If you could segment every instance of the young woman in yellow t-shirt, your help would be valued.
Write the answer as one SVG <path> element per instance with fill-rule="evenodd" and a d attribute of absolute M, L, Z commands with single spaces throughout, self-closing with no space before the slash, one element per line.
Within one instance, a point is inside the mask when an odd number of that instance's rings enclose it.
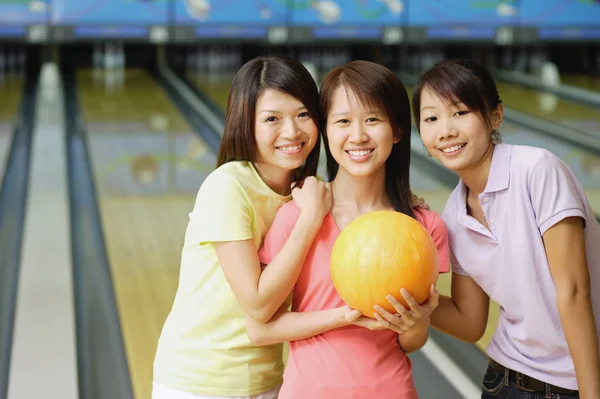
<path fill-rule="evenodd" d="M 329 185 L 314 178 L 319 158 L 321 118 L 319 111 L 317 87 L 309 72 L 298 61 L 277 57 L 259 57 L 245 64 L 235 76 L 229 94 L 225 127 L 216 168 L 201 185 L 187 226 L 182 253 L 179 284 L 173 306 L 162 330 L 154 363 L 153 399 L 235 397 L 268 399 L 276 398 L 282 381 L 283 365 L 281 344 L 258 347 L 251 344 L 246 332 L 246 317 L 262 322 L 267 322 L 286 301 L 296 281 L 308 250 L 332 202 Z M 257 252 L 280 206 L 293 198 L 302 213 L 289 233 L 289 241 L 268 266 L 260 265 Z M 293 182 L 302 182 L 301 188 Z"/>

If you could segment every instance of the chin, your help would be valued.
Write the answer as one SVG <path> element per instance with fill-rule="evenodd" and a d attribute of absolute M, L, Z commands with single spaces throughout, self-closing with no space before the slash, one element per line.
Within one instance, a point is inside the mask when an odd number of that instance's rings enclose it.
<path fill-rule="evenodd" d="M 272 163 L 279 168 L 285 170 L 295 170 L 299 168 L 304 164 L 303 160 L 293 161 L 290 160 L 286 161 L 282 161 L 280 160 L 277 162 Z"/>
<path fill-rule="evenodd" d="M 375 175 L 379 169 L 385 166 L 382 165 L 378 167 L 374 167 L 371 165 L 359 165 L 353 164 L 351 165 L 340 165 L 341 168 L 345 169 L 348 175 L 355 177 L 367 177 Z"/>

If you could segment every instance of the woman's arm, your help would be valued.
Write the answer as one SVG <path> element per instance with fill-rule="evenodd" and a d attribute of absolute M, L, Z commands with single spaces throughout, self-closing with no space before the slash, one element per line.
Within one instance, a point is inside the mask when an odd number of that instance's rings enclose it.
<path fill-rule="evenodd" d="M 226 279 L 239 302 L 248 316 L 262 322 L 268 321 L 282 304 L 289 295 L 300 273 L 302 264 L 319 227 L 311 216 L 301 213 L 294 227 L 290 236 L 282 249 L 268 266 L 261 271 L 261 266 L 253 240 L 235 241 L 215 244 L 215 248 Z"/>
<path fill-rule="evenodd" d="M 348 307 L 342 307 L 334 309 L 310 312 L 291 312 L 284 308 L 279 309 L 272 319 L 265 323 L 261 323 L 251 318 L 247 318 L 247 333 L 250 340 L 253 344 L 261 346 L 284 342 L 296 341 L 313 337 L 331 330 L 351 324 L 345 316 L 351 311 Z"/>
<path fill-rule="evenodd" d="M 581 398 L 600 398 L 600 361 L 598 335 L 591 300 L 591 288 L 586 253 L 586 249 L 582 219 L 578 217 L 567 217 L 549 228 L 543 235 L 547 258 L 557 291 L 557 305 L 563 328 L 574 364 Z"/>
<path fill-rule="evenodd" d="M 444 296 L 440 296 L 438 306 L 433 312 L 430 317 L 432 326 L 446 333 L 464 341 L 471 343 L 477 342 L 483 335 L 487 326 L 488 315 L 489 311 L 489 296 L 469 277 L 453 273 L 451 285 L 451 297 Z"/>
<path fill-rule="evenodd" d="M 313 176 L 305 180 L 302 188 L 295 188 L 292 192 L 297 208 L 285 207 L 283 212 L 278 213 L 267 236 L 288 236 L 266 268 L 262 268 L 253 239 L 215 243 L 216 252 L 226 278 L 234 294 L 247 315 L 260 322 L 266 322 L 272 317 L 291 292 L 301 270 L 301 266 L 320 227 L 324 216 L 328 213 L 331 206 L 331 195 L 329 183 L 319 182 Z M 291 232 L 285 231 L 288 225 L 293 224 Z M 292 210 L 300 208 L 299 215 Z"/>

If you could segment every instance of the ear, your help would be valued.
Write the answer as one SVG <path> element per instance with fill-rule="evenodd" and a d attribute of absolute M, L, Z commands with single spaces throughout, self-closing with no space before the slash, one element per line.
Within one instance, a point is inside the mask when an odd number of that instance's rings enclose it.
<path fill-rule="evenodd" d="M 498 130 L 502 122 L 503 118 L 503 104 L 499 104 L 493 112 L 492 110 L 492 117 L 491 121 L 492 129 L 494 130 Z"/>
<path fill-rule="evenodd" d="M 393 144 L 397 144 L 402 138 L 402 132 L 399 128 L 396 132 L 394 132 Z"/>

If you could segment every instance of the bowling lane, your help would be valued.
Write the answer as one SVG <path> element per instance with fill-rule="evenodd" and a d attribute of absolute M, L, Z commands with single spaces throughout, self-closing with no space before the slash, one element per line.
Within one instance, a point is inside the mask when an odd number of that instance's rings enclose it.
<path fill-rule="evenodd" d="M 0 80 L 0 167 L 0 183 L 2 182 L 6 163 L 9 155 L 12 139 L 15 120 L 21 101 L 23 80 L 19 77 L 11 77 L 10 81 Z"/>
<path fill-rule="evenodd" d="M 87 123 L 88 142 L 106 248 L 111 268 L 113 283 L 135 397 L 139 399 L 146 399 L 151 397 L 152 366 L 157 342 L 164 321 L 172 305 L 178 281 L 181 247 L 189 213 L 192 208 L 197 191 L 203 180 L 214 167 L 216 159 L 210 149 L 193 131 L 164 93 L 144 71 L 128 70 L 121 86 L 109 88 L 95 80 L 91 71 L 83 70 L 78 73 L 78 89 L 84 119 Z"/>
<path fill-rule="evenodd" d="M 600 109 L 596 107 L 584 105 L 570 100 L 562 99 L 555 95 L 537 91 L 514 84 L 498 81 L 497 84 L 500 96 L 503 101 L 504 105 L 531 116 L 547 120 L 554 123 L 581 131 L 598 135 L 600 131 Z"/>
<path fill-rule="evenodd" d="M 562 75 L 561 78 L 561 83 L 574 86 L 580 88 L 598 92 L 600 92 L 600 76 L 586 75 Z"/>
<path fill-rule="evenodd" d="M 185 77 L 212 100 L 211 101 L 222 108 L 223 112 L 226 108 L 230 87 L 236 71 L 228 71 L 224 72 L 208 71 L 209 72 L 197 73 L 188 72 Z"/>

